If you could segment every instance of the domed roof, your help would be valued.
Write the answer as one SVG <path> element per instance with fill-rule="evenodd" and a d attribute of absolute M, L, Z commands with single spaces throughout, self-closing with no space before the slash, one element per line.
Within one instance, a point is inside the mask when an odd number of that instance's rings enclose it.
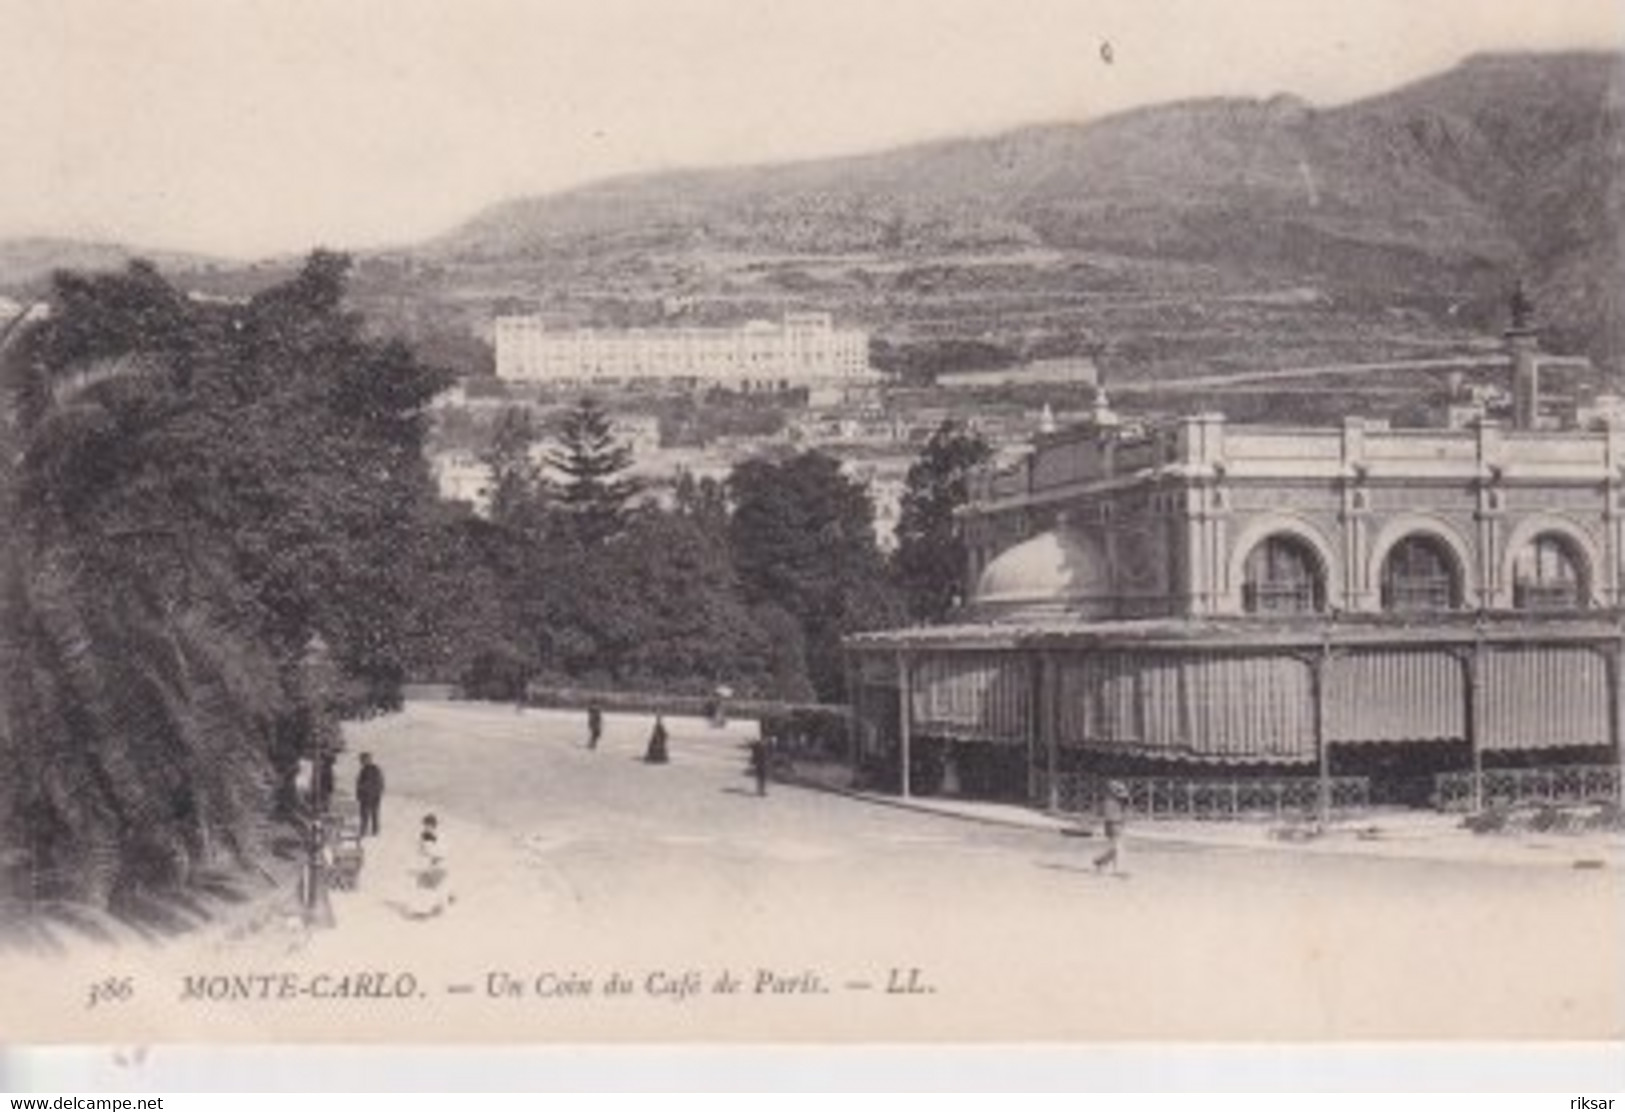
<path fill-rule="evenodd" d="M 1099 597 L 1110 594 L 1104 553 L 1100 541 L 1090 534 L 1064 528 L 1037 535 L 1004 551 L 985 568 L 978 581 L 975 602 L 997 604 L 1030 603 L 1057 603 Z"/>

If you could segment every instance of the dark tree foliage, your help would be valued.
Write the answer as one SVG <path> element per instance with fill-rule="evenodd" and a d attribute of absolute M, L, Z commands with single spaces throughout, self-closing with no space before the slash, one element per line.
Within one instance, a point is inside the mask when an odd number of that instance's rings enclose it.
<path fill-rule="evenodd" d="M 549 464 L 561 475 L 557 503 L 583 544 L 590 549 L 620 532 L 625 524 L 629 504 L 637 493 L 638 485 L 624 475 L 631 462 L 631 449 L 615 440 L 607 414 L 590 398 L 584 398 L 566 414 L 559 436 L 559 446 L 547 456 Z"/>
<path fill-rule="evenodd" d="M 785 640 L 795 653 L 789 662 L 767 637 L 742 599 L 728 544 L 728 509 L 723 485 L 710 479 L 680 483 L 675 510 L 626 507 L 635 487 L 618 477 L 631 459 L 612 439 L 602 412 L 588 403 L 571 411 L 553 459 L 565 476 L 556 489 L 540 495 L 528 459 L 535 428 L 517 411 L 500 421 L 488 459 L 498 484 L 482 558 L 501 603 L 499 619 L 483 632 L 466 678 L 478 694 L 511 697 L 536 674 L 568 682 L 699 693 L 724 682 L 745 694 L 805 696 L 806 685 L 799 653 L 800 635 Z"/>
<path fill-rule="evenodd" d="M 894 576 L 904 596 L 911 618 L 928 622 L 940 621 L 953 609 L 961 594 L 967 553 L 955 527 L 954 512 L 968 501 L 967 481 L 971 471 L 991 458 L 992 448 L 980 435 L 951 419 L 938 426 L 907 473 L 897 532 L 898 545 L 893 557 Z"/>
<path fill-rule="evenodd" d="M 550 528 L 527 553 L 526 596 L 516 611 L 532 651 L 544 671 L 596 685 L 619 683 L 622 673 L 622 657 L 637 636 L 632 615 L 624 604 L 617 562 L 610 558 L 608 538 L 590 548 L 572 520 L 565 520 L 561 511 L 550 518 Z"/>
<path fill-rule="evenodd" d="M 0 628 L 0 796 L 14 896 L 117 911 L 127 918 L 155 922 L 174 917 L 173 894 L 213 869 L 241 867 L 260 852 L 277 763 L 328 726 L 321 719 L 347 697 L 311 680 L 310 648 L 325 643 L 335 679 L 358 699 L 387 699 L 403 674 L 414 601 L 410 554 L 432 496 L 422 458 L 423 406 L 444 382 L 399 345 L 368 341 L 342 303 L 345 259 L 318 252 L 295 279 L 239 305 L 197 304 L 177 292 L 145 263 L 115 275 L 58 275 L 51 314 L 19 335 L 4 362 L 16 443 L 4 454 L 7 531 L 0 581 L 6 620 Z"/>
<path fill-rule="evenodd" d="M 677 515 L 693 522 L 709 536 L 726 539 L 730 512 L 725 484 L 708 476 L 696 477 L 686 469 L 679 474 L 674 486 L 674 509 Z"/>
<path fill-rule="evenodd" d="M 534 459 L 532 450 L 541 436 L 529 409 L 512 405 L 501 411 L 492 430 L 490 444 L 479 458 L 489 472 L 488 491 L 490 520 L 503 526 L 529 533 L 539 528 L 548 500 L 548 486 L 542 469 Z"/>
<path fill-rule="evenodd" d="M 980 340 L 950 339 L 895 342 L 878 336 L 871 346 L 871 363 L 906 385 L 924 386 L 932 384 L 939 374 L 964 371 L 976 371 L 1000 369 L 1015 365 L 1019 360 L 1019 355 L 1008 347 Z"/>
<path fill-rule="evenodd" d="M 768 644 L 740 597 L 724 534 L 709 532 L 694 519 L 655 510 L 635 514 L 625 534 L 614 544 L 609 561 L 618 604 L 627 614 L 624 625 L 633 636 L 622 646 L 618 665 L 622 679 L 663 689 L 687 687 L 704 692 L 724 681 L 742 693 L 771 694 L 767 665 Z"/>
<path fill-rule="evenodd" d="M 798 620 L 782 607 L 770 602 L 754 605 L 750 611 L 755 626 L 760 630 L 766 645 L 761 665 L 764 696 L 792 703 L 808 703 L 816 698 L 808 673 L 806 638 Z"/>
<path fill-rule="evenodd" d="M 537 670 L 533 651 L 521 638 L 514 610 L 518 596 L 524 542 L 462 506 L 442 506 L 431 519 L 423 523 L 424 535 L 411 552 L 401 554 L 412 561 L 415 603 L 409 612 L 404 651 L 408 675 L 422 681 L 465 684 L 475 695 L 511 697 L 516 683 Z"/>
<path fill-rule="evenodd" d="M 342 671 L 385 702 L 404 671 L 399 649 L 416 593 L 407 559 L 436 500 L 422 452 L 426 404 L 447 382 L 443 373 L 420 364 L 402 344 L 366 340 L 358 317 L 341 307 L 346 259 L 319 251 L 294 280 L 255 297 L 243 310 L 229 312 L 224 373 L 210 376 L 202 395 L 194 458 L 196 495 L 216 525 L 232 532 L 240 570 L 268 607 L 283 654 L 299 652 L 314 631 L 325 636 Z"/>
<path fill-rule="evenodd" d="M 735 467 L 728 486 L 735 508 L 730 527 L 730 545 L 746 600 L 753 605 L 773 604 L 795 618 L 803 633 L 809 679 L 818 698 L 837 702 L 845 695 L 840 639 L 846 633 L 892 624 L 903 610 L 887 578 L 874 533 L 873 509 L 865 487 L 843 476 L 838 461 L 814 450 L 779 462 L 757 458 Z"/>
<path fill-rule="evenodd" d="M 539 580 L 538 605 L 531 620 L 538 657 L 546 670 L 575 682 L 656 690 L 701 692 L 722 681 L 750 693 L 767 693 L 767 643 L 740 598 L 724 536 L 709 535 L 690 519 L 648 506 L 631 513 L 622 532 L 589 550 L 570 528 L 556 532 L 542 543 L 545 565 Z"/>

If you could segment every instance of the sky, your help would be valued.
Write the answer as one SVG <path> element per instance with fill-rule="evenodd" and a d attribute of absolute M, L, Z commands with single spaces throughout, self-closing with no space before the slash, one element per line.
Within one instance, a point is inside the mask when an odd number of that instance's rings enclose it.
<path fill-rule="evenodd" d="M 248 258 L 325 246 L 350 249 L 409 243 L 448 230 L 493 202 L 635 171 L 823 157 L 1039 122 L 1091 119 L 1137 105 L 1201 96 L 1297 94 L 1320 106 L 1347 102 L 1443 70 L 1482 50 L 1625 49 L 1625 5 L 1618 0 L 70 0 L 0 0 L 0 237 L 55 235 Z"/>

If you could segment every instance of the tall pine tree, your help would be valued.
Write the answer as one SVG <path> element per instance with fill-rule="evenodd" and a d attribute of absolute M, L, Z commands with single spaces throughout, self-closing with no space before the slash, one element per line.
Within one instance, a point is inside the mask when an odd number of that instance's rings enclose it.
<path fill-rule="evenodd" d="M 548 464 L 560 474 L 557 506 L 563 513 L 578 541 L 591 549 L 624 530 L 629 506 L 639 489 L 638 484 L 624 475 L 633 460 L 630 448 L 616 440 L 607 415 L 592 398 L 584 398 L 566 414 L 559 436 L 559 446 L 548 455 Z"/>

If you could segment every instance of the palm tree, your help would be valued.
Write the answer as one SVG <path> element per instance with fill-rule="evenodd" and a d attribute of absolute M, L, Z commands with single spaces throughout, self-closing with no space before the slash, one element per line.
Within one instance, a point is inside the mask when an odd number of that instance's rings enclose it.
<path fill-rule="evenodd" d="M 232 571 L 223 542 L 175 514 L 174 475 L 164 439 L 167 425 L 184 406 L 183 392 L 166 359 L 103 353 L 66 362 L 51 360 L 52 348 L 88 325 L 70 310 L 26 332 L 6 360 L 9 399 L 0 487 L 8 529 L 0 559 L 0 635 L 0 828 L 4 833 L 0 896 L 90 924 L 102 910 L 147 926 L 179 926 L 199 909 L 192 895 L 212 872 L 249 865 L 260 853 L 271 782 L 268 740 L 281 693 L 271 654 L 257 640 L 253 603 Z"/>
<path fill-rule="evenodd" d="M 0 508 L 7 526 L 0 550 L 0 896 L 92 917 L 110 911 L 131 923 L 180 926 L 200 910 L 195 894 L 220 871 L 244 876 L 265 859 L 278 783 L 315 735 L 328 736 L 341 695 L 315 691 L 298 665 L 313 633 L 327 636 L 346 683 L 368 683 L 367 699 L 388 693 L 411 595 L 401 569 L 430 486 L 422 460 L 423 408 L 444 380 L 400 345 L 371 341 L 342 303 L 344 258 L 317 252 L 298 277 L 237 306 L 195 305 L 142 263 L 114 275 L 58 277 L 50 315 L 23 328 L 0 361 Z"/>

